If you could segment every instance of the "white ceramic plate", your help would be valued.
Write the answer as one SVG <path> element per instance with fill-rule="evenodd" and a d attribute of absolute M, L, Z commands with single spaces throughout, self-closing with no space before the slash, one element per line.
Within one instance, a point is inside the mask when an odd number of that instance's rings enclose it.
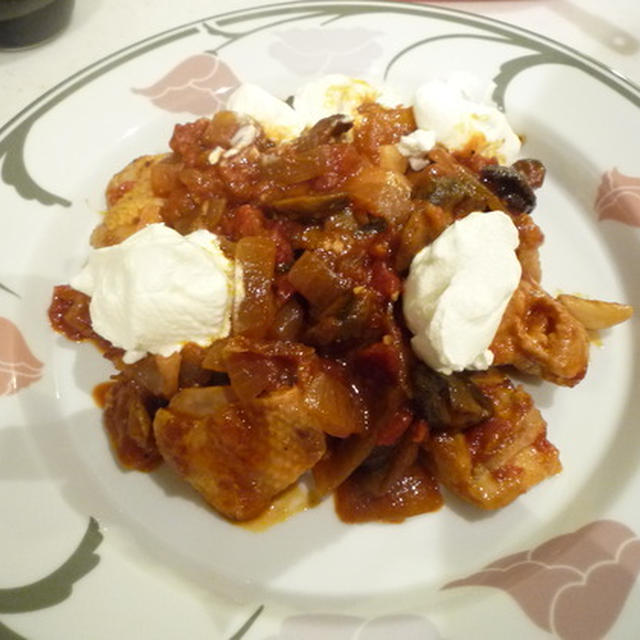
<path fill-rule="evenodd" d="M 363 1 L 286 3 L 205 18 L 135 44 L 92 65 L 49 91 L 0 129 L 2 233 L 0 240 L 0 491 L 0 638 L 204 638 L 278 640 L 330 640 L 514 638 L 631 638 L 639 623 L 640 519 L 640 400 L 638 396 L 638 320 L 608 331 L 593 352 L 588 378 L 572 390 L 541 383 L 532 390 L 549 426 L 550 438 L 560 449 L 565 471 L 497 513 L 480 513 L 450 498 L 441 512 L 412 519 L 403 524 L 347 526 L 337 521 L 330 501 L 260 534 L 230 525 L 212 513 L 188 487 L 165 470 L 150 474 L 121 472 L 110 453 L 90 391 L 110 370 L 90 345 L 74 345 L 51 332 L 45 315 L 53 285 L 67 281 L 82 266 L 109 176 L 138 154 L 165 150 L 174 124 L 212 113 L 239 81 L 253 81 L 284 98 L 308 78 L 338 71 L 409 88 L 426 79 L 464 69 L 497 86 L 493 97 L 503 105 L 514 128 L 526 137 L 523 155 L 543 159 L 549 172 L 534 215 L 548 237 L 542 253 L 545 287 L 640 305 L 640 160 L 640 90 L 588 58 L 542 37 L 497 22 L 451 10 L 396 3 Z"/>

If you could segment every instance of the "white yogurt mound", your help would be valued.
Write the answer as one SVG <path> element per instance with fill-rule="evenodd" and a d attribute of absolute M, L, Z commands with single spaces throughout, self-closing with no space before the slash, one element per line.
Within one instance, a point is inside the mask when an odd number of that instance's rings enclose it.
<path fill-rule="evenodd" d="M 260 124 L 268 137 L 276 141 L 285 141 L 297 137 L 305 127 L 305 123 L 298 113 L 284 101 L 277 98 L 259 86 L 249 83 L 244 83 L 229 96 L 226 108 L 237 113 L 248 115 Z"/>
<path fill-rule="evenodd" d="M 365 80 L 339 74 L 329 74 L 312 80 L 300 87 L 293 98 L 293 107 L 256 85 L 248 83 L 242 85 L 228 98 L 227 109 L 250 116 L 262 126 L 267 136 L 276 141 L 288 141 L 298 136 L 306 128 L 331 115 L 342 114 L 352 119 L 357 118 L 359 108 L 363 103 L 373 101 L 390 108 L 412 103 L 417 129 L 408 140 L 400 143 L 398 147 L 411 163 L 423 164 L 424 152 L 438 142 L 453 150 L 462 149 L 475 137 L 485 142 L 479 144 L 478 150 L 484 155 L 496 157 L 500 163 L 509 164 L 515 160 L 522 144 L 510 126 L 504 114 L 491 102 L 480 97 L 477 80 L 468 74 L 457 73 L 444 80 L 432 80 L 421 85 L 409 101 L 403 99 L 398 91 L 388 85 L 377 86 Z M 211 163 L 219 160 L 222 153 L 215 150 Z M 419 149 L 409 150 L 417 145 Z"/>
<path fill-rule="evenodd" d="M 363 103 L 376 101 L 386 107 L 395 107 L 402 101 L 391 87 L 377 87 L 364 80 L 340 74 L 329 74 L 324 76 L 311 80 L 299 88 L 294 97 L 292 106 L 270 94 L 259 86 L 249 83 L 243 84 L 230 95 L 226 105 L 227 109 L 250 116 L 260 124 L 269 138 L 276 141 L 287 141 L 296 137 L 307 127 L 311 127 L 323 118 L 337 114 L 342 114 L 352 119 L 357 116 L 357 110 Z M 213 164 L 220 158 L 221 153 L 212 160 Z"/>
<path fill-rule="evenodd" d="M 519 241 L 518 231 L 508 215 L 500 211 L 474 212 L 452 224 L 431 244 L 423 248 L 413 259 L 405 286 L 403 300 L 404 316 L 413 335 L 411 342 L 414 352 L 433 369 L 445 374 L 466 369 L 485 370 L 493 363 L 493 354 L 489 349 L 508 303 L 520 280 L 521 266 L 515 254 Z"/>
<path fill-rule="evenodd" d="M 482 135 L 486 141 L 484 145 L 480 145 L 479 150 L 483 155 L 496 157 L 501 164 L 511 164 L 516 158 L 521 146 L 520 140 L 510 127 L 505 115 L 493 104 L 477 101 L 474 89 L 469 81 L 461 81 L 459 75 L 446 80 L 434 80 L 422 84 L 415 93 L 413 111 L 418 128 L 433 131 L 437 141 L 452 150 L 462 149 L 475 136 Z"/>
<path fill-rule="evenodd" d="M 380 99 L 382 92 L 366 81 L 339 74 L 329 74 L 308 82 L 299 89 L 294 98 L 293 107 L 309 127 L 325 117 L 337 114 L 343 114 L 353 118 L 357 115 L 357 108 L 365 102 L 374 102 Z"/>
<path fill-rule="evenodd" d="M 206 346 L 215 340 L 227 336 L 230 332 L 233 291 L 233 265 L 223 254 L 216 236 L 206 230 L 199 230 L 185 236 L 159 222 L 146 226 L 119 244 L 92 250 L 85 268 L 71 281 L 71 286 L 91 297 L 90 314 L 93 328 L 97 333 L 125 351 L 124 363 L 133 363 L 149 353 L 167 356 L 181 349 L 187 341 Z"/>

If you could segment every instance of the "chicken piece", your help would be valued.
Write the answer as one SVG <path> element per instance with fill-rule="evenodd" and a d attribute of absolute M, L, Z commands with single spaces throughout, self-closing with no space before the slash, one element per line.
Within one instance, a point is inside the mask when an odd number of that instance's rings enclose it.
<path fill-rule="evenodd" d="M 250 403 L 239 404 L 228 386 L 184 389 L 175 395 L 168 408 L 157 411 L 153 427 L 160 452 L 167 462 L 197 490 L 211 506 L 230 519 L 245 520 L 256 517 L 268 507 L 274 497 L 293 483 L 322 457 L 326 448 L 325 435 L 310 422 L 300 389 L 296 386 L 275 391 Z"/>
<path fill-rule="evenodd" d="M 495 509 L 505 506 L 534 485 L 561 470 L 557 449 L 546 438 L 546 424 L 527 393 L 520 386 L 516 387 L 499 371 L 492 369 L 486 372 L 473 375 L 474 382 L 491 403 L 493 412 L 492 417 L 462 432 L 450 433 L 443 431 L 434 435 L 425 446 L 431 456 L 438 480 L 462 499 L 484 509 Z"/>
<path fill-rule="evenodd" d="M 540 228 L 529 214 L 521 213 L 512 215 L 513 221 L 518 230 L 519 236 L 519 245 L 516 251 L 516 254 L 521 264 L 523 277 L 531 281 L 539 282 L 541 278 L 541 268 L 539 254 L 539 248 L 544 241 L 544 236 Z"/>
<path fill-rule="evenodd" d="M 525 373 L 535 375 L 560 385 L 575 386 L 586 374 L 589 357 L 589 336 L 583 325 L 559 302 L 553 298 L 532 281 L 523 279 L 510 300 L 490 349 L 494 354 L 494 365 L 512 365 Z"/>
<path fill-rule="evenodd" d="M 125 378 L 121 373 L 106 393 L 103 418 L 105 429 L 118 459 L 124 468 L 149 471 L 160 465 L 161 457 L 156 446 L 152 427 L 152 420 L 159 401 L 134 380 Z"/>
<path fill-rule="evenodd" d="M 412 377 L 414 389 L 413 403 L 418 415 L 425 419 L 431 429 L 446 429 L 449 433 L 463 430 L 490 417 L 490 405 L 473 381 L 473 374 L 470 376 L 465 372 L 446 375 L 439 373 L 422 363 L 417 363 L 412 369 Z"/>
<path fill-rule="evenodd" d="M 108 209 L 105 213 L 102 223 L 96 227 L 91 236 L 91 245 L 96 248 L 113 245 L 119 243 L 146 225 L 153 223 L 162 222 L 161 209 L 165 200 L 153 194 L 151 182 L 151 167 L 168 156 L 165 154 L 143 156 L 133 161 L 122 170 L 113 176 L 107 187 L 106 193 Z"/>

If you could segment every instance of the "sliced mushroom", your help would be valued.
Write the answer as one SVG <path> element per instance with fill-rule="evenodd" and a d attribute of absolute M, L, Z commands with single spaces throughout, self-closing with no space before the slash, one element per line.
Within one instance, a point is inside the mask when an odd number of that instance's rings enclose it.
<path fill-rule="evenodd" d="M 269 207 L 292 218 L 301 219 L 322 219 L 334 213 L 343 209 L 348 205 L 350 200 L 348 194 L 340 192 L 331 194 L 314 194 L 284 198 L 270 202 Z"/>
<path fill-rule="evenodd" d="M 319 145 L 331 142 L 348 131 L 353 127 L 353 121 L 347 116 L 343 114 L 335 114 L 319 120 L 312 128 L 302 134 L 296 143 L 296 148 L 300 151 L 317 147 Z"/>
<path fill-rule="evenodd" d="M 413 194 L 415 198 L 421 199 L 452 212 L 458 217 L 462 216 L 474 210 L 491 210 L 502 209 L 503 205 L 492 189 L 488 188 L 476 174 L 456 161 L 450 153 L 440 146 L 437 146 L 428 153 L 428 159 L 433 163 L 416 175 L 413 181 L 414 185 Z"/>
<path fill-rule="evenodd" d="M 414 403 L 419 415 L 425 418 L 431 427 L 437 430 L 445 430 L 451 432 L 462 430 L 489 418 L 491 414 L 490 405 L 480 390 L 465 373 L 454 373 L 450 375 L 443 375 L 420 363 L 414 369 L 412 374 L 415 394 Z"/>

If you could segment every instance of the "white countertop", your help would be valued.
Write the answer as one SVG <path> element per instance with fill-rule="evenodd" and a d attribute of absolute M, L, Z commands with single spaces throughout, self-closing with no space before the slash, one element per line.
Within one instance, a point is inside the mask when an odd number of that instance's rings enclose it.
<path fill-rule="evenodd" d="M 42 45 L 19 51 L 0 51 L 0 124 L 6 121 L 48 89 L 89 64 L 125 46 L 180 24 L 226 10 L 232 10 L 269 3 L 263 0 L 227 0 L 215 3 L 210 0 L 191 0 L 179 3 L 172 0 L 77 0 L 71 25 L 60 36 Z M 554 39 L 596 59 L 640 84 L 640 6 L 636 0 L 520 0 L 464 1 L 431 2 L 431 4 L 477 13 L 522 27 Z"/>

